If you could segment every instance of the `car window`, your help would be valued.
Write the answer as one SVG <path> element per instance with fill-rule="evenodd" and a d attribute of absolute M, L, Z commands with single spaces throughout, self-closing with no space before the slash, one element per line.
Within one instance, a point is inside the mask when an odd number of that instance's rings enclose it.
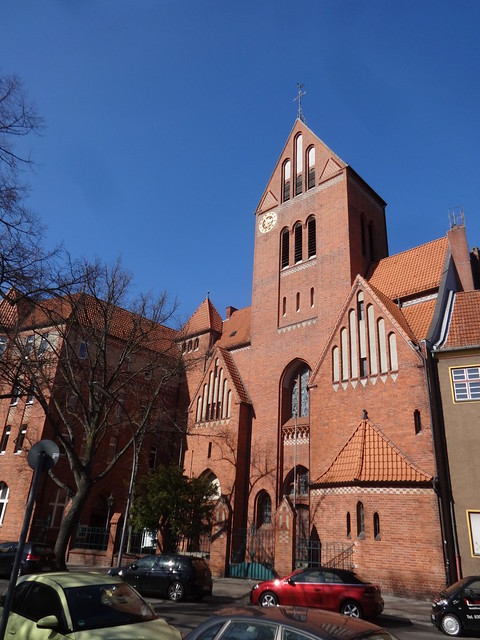
<path fill-rule="evenodd" d="M 48 586 L 40 583 L 30 582 L 30 589 L 28 592 L 28 597 L 24 598 L 19 604 L 18 609 L 18 614 L 35 622 L 41 618 L 51 615 L 56 616 L 63 630 L 66 625 L 64 615 L 60 600 L 55 590 Z"/>
<path fill-rule="evenodd" d="M 319 570 L 307 570 L 299 573 L 295 575 L 291 578 L 293 582 L 300 583 L 316 583 L 323 582 L 323 571 Z"/>
<path fill-rule="evenodd" d="M 19 613 L 23 599 L 25 595 L 28 591 L 30 587 L 31 583 L 29 582 L 24 582 L 16 586 L 14 593 L 11 609 L 14 613 Z"/>
<path fill-rule="evenodd" d="M 302 633 L 297 630 L 292 629 L 288 628 L 284 628 L 283 631 L 282 639 L 285 640 L 312 640 L 312 637 L 308 635 Z"/>
<path fill-rule="evenodd" d="M 212 624 L 202 631 L 196 636 L 196 640 L 213 640 L 217 634 L 224 625 L 226 621 L 218 621 Z"/>
<path fill-rule="evenodd" d="M 146 557 L 140 558 L 136 561 L 135 562 L 136 567 L 144 569 L 150 569 L 154 566 L 155 560 L 155 556 L 150 556 L 152 557 Z"/>
<path fill-rule="evenodd" d="M 252 621 L 233 621 L 228 626 L 222 636 L 222 640 L 274 640 L 276 634 L 277 626 L 272 624 L 267 624 L 262 622 Z"/>
<path fill-rule="evenodd" d="M 12 553 L 16 552 L 17 546 L 17 544 L 9 542 L 5 542 L 0 544 L 0 554 L 3 553 Z"/>
<path fill-rule="evenodd" d="M 64 589 L 72 619 L 74 631 L 98 628 L 113 627 L 156 619 L 156 615 L 146 602 L 132 589 L 126 584 L 118 583 L 93 585 L 85 587 L 75 587 Z"/>
<path fill-rule="evenodd" d="M 342 577 L 342 576 L 336 573 L 329 571 L 325 571 L 324 574 L 324 581 L 327 583 L 344 583 L 345 581 Z"/>
<path fill-rule="evenodd" d="M 464 591 L 465 599 L 466 597 L 471 604 L 480 604 L 480 581 L 472 581 L 469 585 L 465 587 Z"/>

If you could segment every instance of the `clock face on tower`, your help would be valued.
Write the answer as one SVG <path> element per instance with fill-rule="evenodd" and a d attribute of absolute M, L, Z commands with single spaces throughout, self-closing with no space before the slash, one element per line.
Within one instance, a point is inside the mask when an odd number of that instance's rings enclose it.
<path fill-rule="evenodd" d="M 261 217 L 259 223 L 259 231 L 262 233 L 266 233 L 273 229 L 275 225 L 277 220 L 277 216 L 276 212 L 272 211 L 268 212 Z"/>

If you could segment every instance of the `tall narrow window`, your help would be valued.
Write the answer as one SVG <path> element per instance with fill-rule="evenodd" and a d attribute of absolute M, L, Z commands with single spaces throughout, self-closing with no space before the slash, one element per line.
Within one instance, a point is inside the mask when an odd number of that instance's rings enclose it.
<path fill-rule="evenodd" d="M 283 202 L 289 201 L 290 197 L 291 172 L 291 164 L 290 160 L 285 160 L 283 167 Z"/>
<path fill-rule="evenodd" d="M 348 353 L 348 336 L 346 328 L 342 328 L 340 333 L 341 339 L 341 351 L 342 373 L 342 380 L 348 380 L 349 375 L 348 358 L 349 358 Z"/>
<path fill-rule="evenodd" d="M 49 335 L 50 334 L 46 333 L 41 336 L 41 339 L 38 352 L 38 356 L 42 356 L 45 352 L 48 346 Z"/>
<path fill-rule="evenodd" d="M 374 539 L 378 541 L 379 540 L 381 539 L 380 534 L 380 524 L 379 515 L 376 511 L 376 513 L 374 513 L 373 521 L 374 529 Z"/>
<path fill-rule="evenodd" d="M 398 370 L 398 359 L 396 341 L 396 337 L 394 333 L 389 334 L 389 344 L 390 364 L 390 368 L 393 372 Z"/>
<path fill-rule="evenodd" d="M 300 294 L 301 293 L 297 292 L 296 297 L 296 311 L 299 312 L 300 310 Z"/>
<path fill-rule="evenodd" d="M 347 512 L 346 519 L 346 536 L 349 540 L 351 537 L 351 519 L 350 512 Z"/>
<path fill-rule="evenodd" d="M 65 491 L 59 488 L 58 487 L 53 495 L 52 493 L 51 499 L 49 503 L 49 528 L 54 529 L 58 529 L 62 521 L 64 509 L 67 503 L 68 498 Z"/>
<path fill-rule="evenodd" d="M 35 336 L 33 335 L 29 335 L 26 341 L 24 353 L 24 356 L 27 357 L 29 356 L 33 349 Z"/>
<path fill-rule="evenodd" d="M 310 218 L 308 222 L 308 258 L 313 258 L 316 254 L 316 222 L 315 218 Z"/>
<path fill-rule="evenodd" d="M 332 379 L 334 383 L 339 381 L 339 374 L 340 376 L 339 367 L 339 349 L 336 345 L 332 351 Z"/>
<path fill-rule="evenodd" d="M 282 247 L 281 258 L 281 265 L 282 269 L 289 266 L 289 229 L 284 229 L 282 233 L 281 240 Z"/>
<path fill-rule="evenodd" d="M 150 450 L 149 463 L 149 469 L 151 470 L 155 470 L 157 465 L 157 448 L 156 446 L 152 446 Z"/>
<path fill-rule="evenodd" d="M 309 403 L 308 382 L 310 371 L 308 367 L 305 366 L 299 369 L 297 374 L 293 380 L 291 390 L 291 417 L 307 417 L 309 414 Z"/>
<path fill-rule="evenodd" d="M 285 318 L 286 314 L 286 297 L 283 297 L 282 306 L 282 314 Z"/>
<path fill-rule="evenodd" d="M 22 426 L 19 431 L 19 434 L 16 440 L 15 453 L 16 454 L 18 454 L 22 452 L 25 438 L 26 437 L 27 425 L 22 425 Z"/>
<path fill-rule="evenodd" d="M 378 331 L 379 354 L 380 356 L 380 372 L 384 374 L 387 370 L 387 351 L 386 344 L 385 323 L 384 319 L 380 318 L 377 323 Z"/>
<path fill-rule="evenodd" d="M 2 525 L 4 519 L 6 508 L 8 502 L 9 490 L 8 486 L 4 482 L 0 482 L 0 525 Z"/>
<path fill-rule="evenodd" d="M 12 391 L 11 400 L 10 405 L 13 406 L 17 405 L 18 403 L 19 398 L 21 394 L 21 388 L 20 383 L 16 383 L 13 388 Z"/>
<path fill-rule="evenodd" d="M 302 186 L 303 164 L 303 145 L 302 136 L 303 135 L 299 134 L 296 139 L 296 152 L 295 161 L 296 165 L 295 176 L 295 195 L 298 195 L 302 193 Z"/>
<path fill-rule="evenodd" d="M 0 337 L 0 358 L 4 356 L 2 355 L 5 353 L 7 345 L 7 338 L 3 337 Z"/>
<path fill-rule="evenodd" d="M 375 238 L 374 230 L 374 226 L 372 222 L 371 221 L 368 225 L 369 246 L 370 260 L 373 261 L 375 260 L 375 253 L 374 236 Z"/>
<path fill-rule="evenodd" d="M 211 458 L 212 452 L 212 442 L 210 442 L 209 441 L 208 446 L 207 458 Z"/>
<path fill-rule="evenodd" d="M 315 147 L 310 147 L 307 154 L 308 170 L 307 177 L 308 175 L 308 184 L 307 188 L 310 189 L 315 186 Z"/>
<path fill-rule="evenodd" d="M 420 411 L 417 408 L 414 412 L 414 421 L 415 433 L 416 435 L 420 434 L 422 430 L 421 417 Z"/>
<path fill-rule="evenodd" d="M 271 523 L 271 499 L 268 493 L 264 491 L 261 491 L 258 497 L 257 502 L 257 510 L 256 525 L 259 529 L 262 525 Z"/>
<path fill-rule="evenodd" d="M 302 247 L 302 223 L 296 223 L 294 230 L 295 250 L 294 259 L 295 263 L 301 262 L 303 254 Z"/>
<path fill-rule="evenodd" d="M 315 304 L 315 292 L 314 287 L 311 287 L 310 292 L 310 306 L 313 308 Z"/>
<path fill-rule="evenodd" d="M 349 314 L 350 344 L 349 343 L 350 351 L 350 369 L 352 378 L 358 378 L 358 357 L 357 338 L 356 315 L 355 311 L 351 310 Z"/>
<path fill-rule="evenodd" d="M 364 294 L 361 290 L 357 296 L 357 317 L 359 337 L 359 357 L 360 377 L 364 378 L 368 376 L 367 357 L 367 342 L 366 335 L 365 312 Z"/>
<path fill-rule="evenodd" d="M 369 352 L 370 368 L 370 373 L 375 376 L 378 372 L 377 357 L 376 341 L 375 332 L 375 325 L 374 312 L 373 305 L 369 304 L 367 307 L 368 337 Z"/>
<path fill-rule="evenodd" d="M 364 522 L 364 507 L 362 502 L 357 502 L 357 538 L 364 539 L 365 535 Z"/>
<path fill-rule="evenodd" d="M 6 450 L 11 430 L 11 428 L 8 424 L 4 429 L 1 442 L 0 443 L 0 454 L 4 454 Z"/>
<path fill-rule="evenodd" d="M 88 350 L 88 345 L 87 341 L 83 340 L 82 340 L 80 344 L 78 357 L 81 359 L 85 359 L 87 358 Z"/>

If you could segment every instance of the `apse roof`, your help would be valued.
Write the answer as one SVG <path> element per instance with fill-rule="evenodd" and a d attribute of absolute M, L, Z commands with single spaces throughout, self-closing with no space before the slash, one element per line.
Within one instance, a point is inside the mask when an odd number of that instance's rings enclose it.
<path fill-rule="evenodd" d="M 328 469 L 312 484 L 317 485 L 338 485 L 364 483 L 425 483 L 432 481 L 432 476 L 425 473 L 413 464 L 376 426 L 372 424 L 368 418 L 364 418 L 339 453 Z"/>

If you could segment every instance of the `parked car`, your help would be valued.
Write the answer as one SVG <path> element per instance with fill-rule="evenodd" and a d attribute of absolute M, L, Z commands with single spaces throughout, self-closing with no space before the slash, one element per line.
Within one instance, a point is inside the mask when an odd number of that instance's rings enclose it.
<path fill-rule="evenodd" d="M 240 607 L 221 610 L 198 627 L 186 635 L 185 640 L 221 640 L 273 640 L 278 637 L 287 640 L 331 640 L 337 638 L 344 640 L 394 640 L 395 636 L 375 624 L 336 613 L 314 609 L 294 607 L 270 607 L 266 608 Z"/>
<path fill-rule="evenodd" d="M 22 559 L 19 569 L 19 575 L 54 571 L 56 568 L 56 558 L 53 549 L 49 546 L 45 544 L 32 542 L 26 542 L 24 546 Z M 17 552 L 18 542 L 0 542 L 0 575 L 9 577 L 11 573 Z"/>
<path fill-rule="evenodd" d="M 48 574 L 36 574 L 20 578 L 17 582 L 11 610 L 7 624 L 5 637 L 14 637 L 18 640 L 27 640 L 45 638 L 76 640 L 128 639 L 159 640 L 181 640 L 180 632 L 158 618 L 151 608 L 135 590 L 118 578 L 96 573 L 55 572 Z M 5 595 L 0 601 L 0 614 L 2 613 L 5 600 Z"/>
<path fill-rule="evenodd" d="M 257 583 L 252 589 L 250 595 L 251 604 L 263 606 L 288 605 L 296 606 L 313 607 L 339 612 L 348 616 L 360 618 L 372 618 L 383 612 L 384 604 L 379 586 L 363 580 L 354 572 L 342 569 L 324 568 L 307 568 L 297 570 L 283 578 Z"/>
<path fill-rule="evenodd" d="M 432 623 L 447 635 L 452 636 L 458 636 L 465 632 L 480 632 L 480 576 L 466 577 L 443 590 L 434 600 L 432 604 L 431 617 Z"/>
<path fill-rule="evenodd" d="M 172 601 L 178 602 L 187 597 L 201 598 L 212 594 L 213 583 L 210 568 L 205 560 L 197 557 L 172 554 L 164 554 L 160 555 L 150 555 L 139 558 L 127 566 L 110 570 L 109 574 L 119 576 L 134 587 L 141 594 L 167 597 Z"/>

